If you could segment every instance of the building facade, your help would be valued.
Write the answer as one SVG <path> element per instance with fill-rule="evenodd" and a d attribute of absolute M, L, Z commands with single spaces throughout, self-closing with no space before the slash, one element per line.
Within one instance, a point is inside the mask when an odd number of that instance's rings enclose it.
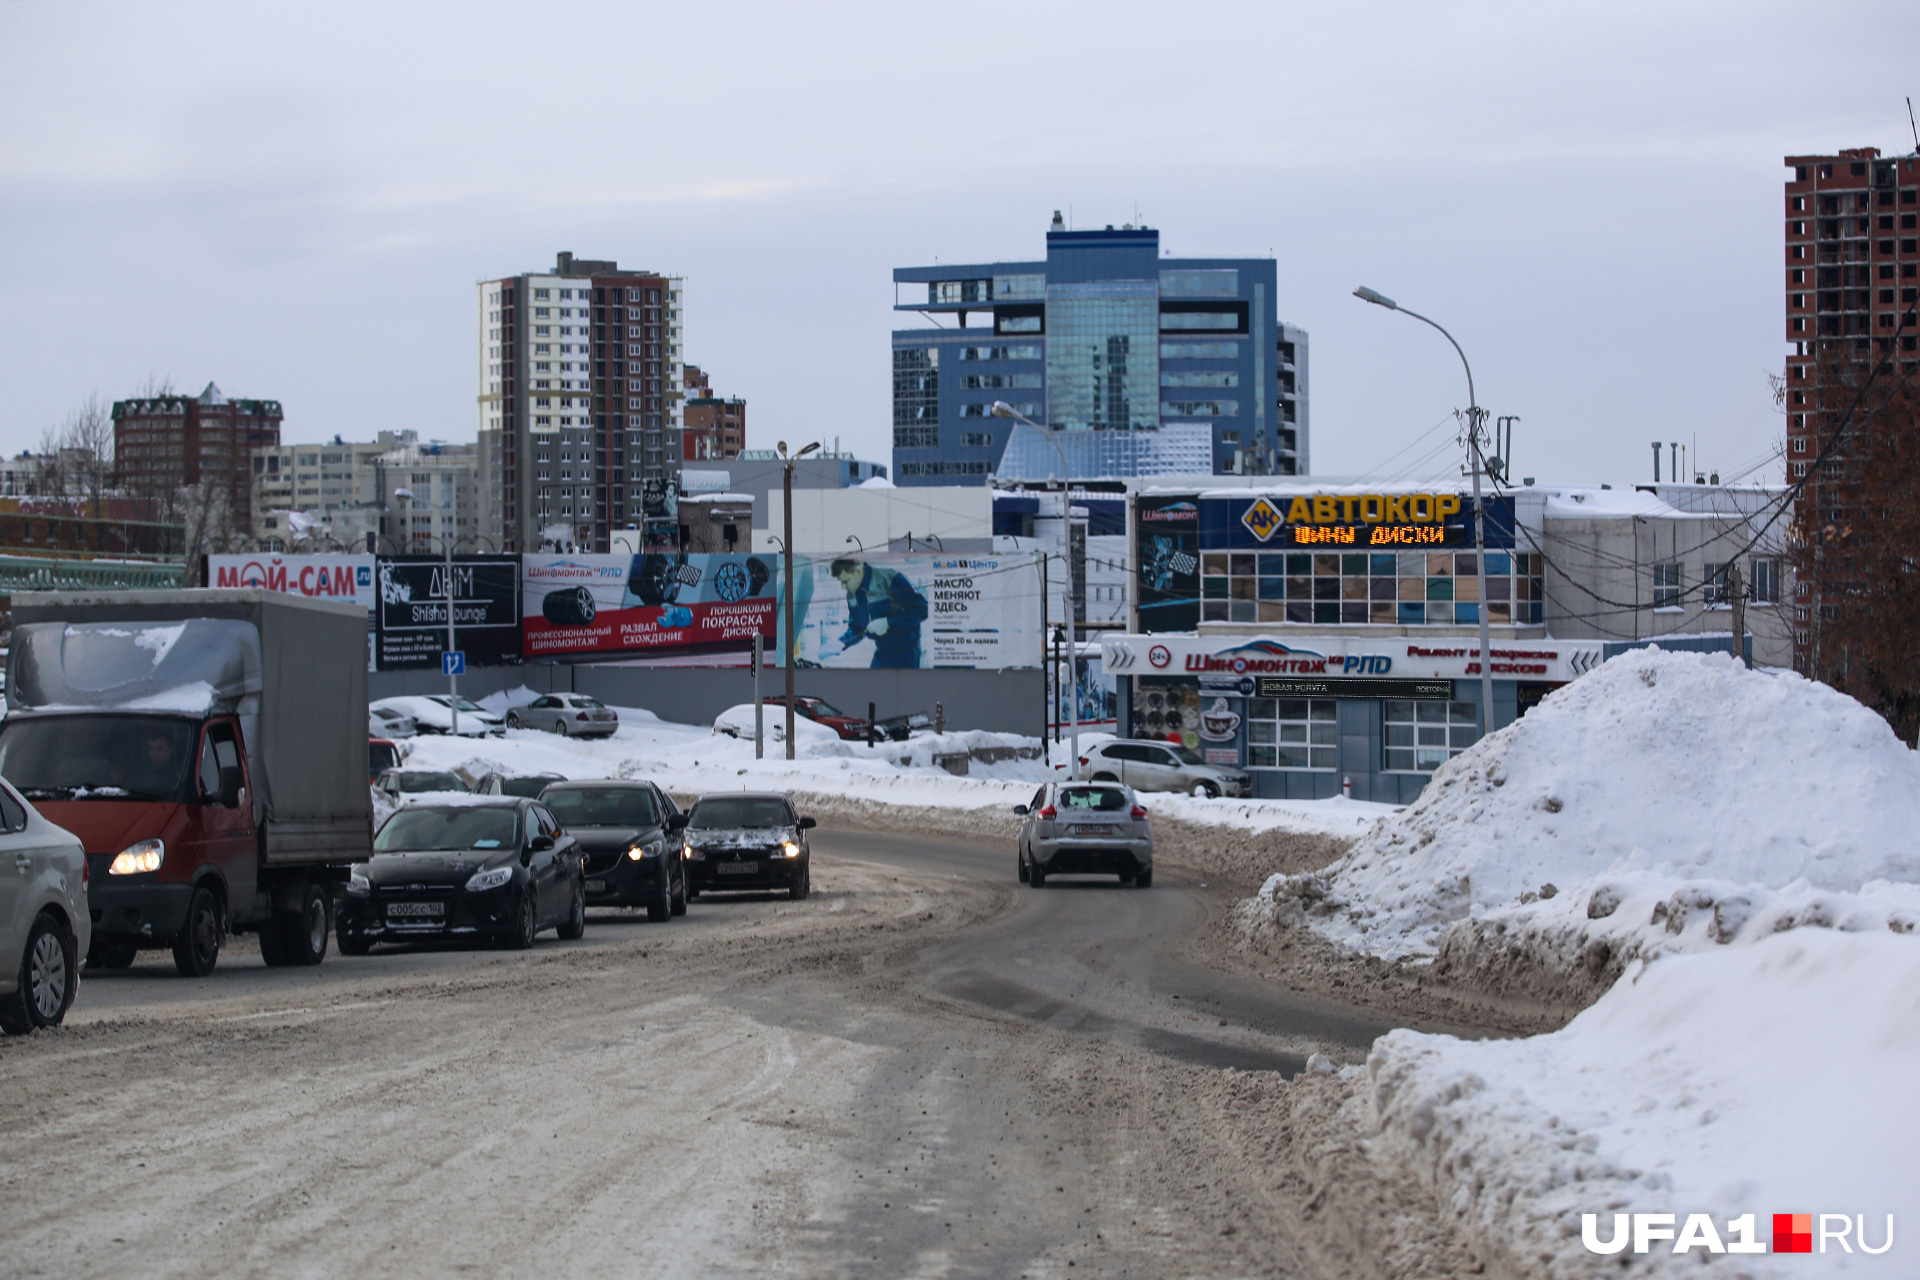
<path fill-rule="evenodd" d="M 713 395 L 708 374 L 696 366 L 685 365 L 683 377 L 683 387 L 686 398 L 683 404 L 682 457 L 683 462 L 701 462 L 737 458 L 745 448 L 745 399 Z"/>
<path fill-rule="evenodd" d="M 374 442 L 345 442 L 338 436 L 330 443 L 272 446 L 254 451 L 252 536 L 259 544 L 306 550 L 331 544 L 345 550 L 398 554 L 439 550 L 443 539 L 452 538 L 459 549 L 495 550 L 495 542 L 481 533 L 477 445 L 419 441 L 414 431 L 382 431 Z"/>
<path fill-rule="evenodd" d="M 1884 159 L 1877 148 L 1855 148 L 1828 155 L 1789 156 L 1784 200 L 1787 453 L 1787 479 L 1800 484 L 1795 522 L 1805 530 L 1846 521 L 1837 487 L 1845 479 L 1846 450 L 1831 451 L 1823 464 L 1820 460 L 1837 427 L 1847 395 L 1830 395 L 1822 408 L 1821 368 L 1891 356 L 1910 371 L 1920 356 L 1920 331 L 1913 316 L 1920 293 L 1920 153 Z M 1820 581 L 1802 581 L 1796 603 L 1796 666 L 1804 672 L 1826 667 L 1817 654 L 1821 618 L 1844 583 L 1825 566 Z"/>
<path fill-rule="evenodd" d="M 478 287 L 478 402 L 482 503 L 480 532 L 507 549 L 530 550 L 561 543 L 604 549 L 610 528 L 651 518 L 659 520 L 678 482 L 682 450 L 683 287 L 679 278 L 648 271 L 624 270 L 614 261 L 578 259 L 563 251 L 553 270 L 484 281 Z"/>
<path fill-rule="evenodd" d="M 251 527 L 252 450 L 279 444 L 283 416 L 279 401 L 228 398 L 211 381 L 198 396 L 168 395 L 117 401 L 112 406 L 116 482 L 120 488 L 137 497 L 165 497 L 185 488 L 204 487 L 225 497 L 231 529 L 243 532 Z"/>
<path fill-rule="evenodd" d="M 1062 451 L 1074 479 L 1197 471 L 1216 474 L 1302 474 L 1308 469 L 1307 334 L 1278 320 L 1275 260 L 1162 258 L 1157 230 L 1141 227 L 1070 232 L 1056 213 L 1044 260 L 895 269 L 896 312 L 920 314 L 929 325 L 892 333 L 894 477 L 902 485 L 985 484 L 989 475 L 1018 481 L 1057 477 Z M 991 414 L 995 401 L 1004 401 L 1040 430 Z"/>

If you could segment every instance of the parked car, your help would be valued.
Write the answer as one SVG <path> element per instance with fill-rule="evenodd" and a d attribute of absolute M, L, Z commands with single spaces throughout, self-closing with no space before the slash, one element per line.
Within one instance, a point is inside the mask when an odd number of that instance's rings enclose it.
<path fill-rule="evenodd" d="M 587 901 L 592 905 L 645 906 L 650 920 L 660 922 L 685 913 L 689 897 L 687 866 L 680 834 L 687 821 L 669 796 L 650 781 L 606 781 L 556 782 L 544 791 L 540 800 L 580 844 L 585 863 Z"/>
<path fill-rule="evenodd" d="M 1051 782 L 1042 786 L 1028 804 L 1016 806 L 1014 812 L 1023 817 L 1017 847 L 1018 879 L 1037 889 L 1053 874 L 1116 874 L 1121 883 L 1149 887 L 1152 881 L 1153 838 L 1148 816 L 1129 787 L 1115 782 Z"/>
<path fill-rule="evenodd" d="M 713 728 L 715 733 L 752 741 L 754 736 L 755 704 L 740 704 L 726 710 L 716 717 Z M 796 747 L 807 743 L 832 752 L 841 740 L 837 731 L 828 726 L 816 723 L 799 715 L 796 707 L 795 734 Z M 763 731 L 765 744 L 785 743 L 785 707 L 777 707 L 762 706 Z"/>
<path fill-rule="evenodd" d="M 448 694 L 432 695 L 405 695 L 381 699 L 371 704 L 370 709 L 383 709 L 409 716 L 414 720 L 418 733 L 443 735 L 452 732 L 453 702 Z M 504 719 L 461 696 L 457 701 L 460 736 L 502 736 L 505 730 Z"/>
<path fill-rule="evenodd" d="M 11 785 L 0 783 L 0 856 L 7 864 L 0 894 L 0 1030 L 12 1036 L 60 1024 L 77 994 L 79 964 L 91 945 L 91 921 L 88 905 L 89 868 L 81 839 L 40 815 Z"/>
<path fill-rule="evenodd" d="M 401 739 L 415 736 L 419 730 L 414 717 L 396 709 L 375 703 L 369 706 L 369 736 L 391 739 Z"/>
<path fill-rule="evenodd" d="M 795 697 L 794 704 L 796 715 L 833 729 L 841 739 L 851 741 L 866 741 L 870 724 L 866 719 L 843 712 L 821 698 L 801 695 Z M 763 698 L 765 705 L 775 710 L 784 725 L 785 698 L 782 694 Z"/>
<path fill-rule="evenodd" d="M 512 775 L 492 771 L 475 781 L 471 789 L 476 795 L 503 795 L 530 798 L 539 798 L 543 791 L 555 782 L 564 781 L 563 775 L 555 773 L 543 773 L 527 775 Z"/>
<path fill-rule="evenodd" d="M 387 770 L 373 785 L 395 804 L 408 804 L 415 796 L 437 793 L 471 794 L 468 785 L 452 771 L 396 768 Z"/>
<path fill-rule="evenodd" d="M 618 728 L 617 712 L 590 696 L 573 693 L 560 693 L 543 696 L 526 705 L 509 710 L 505 718 L 506 727 L 544 730 L 564 736 L 589 737 L 611 737 Z"/>
<path fill-rule="evenodd" d="M 816 826 L 814 818 L 797 816 L 787 795 L 776 793 L 726 793 L 700 797 L 689 813 L 682 835 L 690 897 L 709 890 L 787 889 L 791 898 L 804 899 L 810 891 L 810 848 L 807 832 Z"/>
<path fill-rule="evenodd" d="M 1167 791 L 1212 797 L 1245 797 L 1251 794 L 1251 778 L 1246 772 L 1233 767 L 1210 764 L 1191 749 L 1179 744 L 1146 739 L 1115 739 L 1107 740 L 1089 749 L 1080 758 L 1081 772 L 1093 781 L 1117 781 L 1141 791 Z"/>
<path fill-rule="evenodd" d="M 401 766 L 406 754 L 397 742 L 373 736 L 369 741 L 369 783 L 376 784 L 383 773 Z"/>
<path fill-rule="evenodd" d="M 579 846 L 540 802 L 521 798 L 414 804 L 391 814 L 374 838 L 371 860 L 353 867 L 337 916 L 338 945 L 343 954 L 364 955 L 374 943 L 440 939 L 481 939 L 520 949 L 531 948 L 538 933 L 552 926 L 564 940 L 580 938 L 586 924 L 584 879 Z"/>

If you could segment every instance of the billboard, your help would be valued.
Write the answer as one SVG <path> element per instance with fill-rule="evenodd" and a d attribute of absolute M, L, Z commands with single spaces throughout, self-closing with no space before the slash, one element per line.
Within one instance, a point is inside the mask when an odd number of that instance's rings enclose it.
<path fill-rule="evenodd" d="M 603 654 L 678 656 L 748 650 L 756 633 L 766 638 L 770 649 L 776 634 L 774 619 L 779 587 L 779 558 L 772 554 L 742 555 L 647 551 L 637 555 L 524 555 L 522 559 L 522 649 L 527 659 L 574 658 Z"/>
<path fill-rule="evenodd" d="M 1246 496 L 1206 496 L 1199 499 L 1201 548 L 1207 550 L 1337 550 L 1370 551 L 1472 549 L 1475 545 L 1471 496 L 1452 492 L 1363 493 L 1365 492 L 1255 494 Z M 1511 496 L 1487 496 L 1485 547 L 1503 550 L 1514 546 L 1514 516 Z"/>
<path fill-rule="evenodd" d="M 1137 627 L 1144 632 L 1196 630 L 1200 612 L 1199 539 L 1199 506 L 1195 496 L 1144 497 L 1137 499 L 1135 518 L 1135 544 Z"/>
<path fill-rule="evenodd" d="M 375 600 L 373 555 L 289 555 L 261 553 L 241 555 L 208 555 L 207 574 L 209 585 L 220 588 L 257 588 L 321 599 L 357 603 L 370 610 Z"/>
<path fill-rule="evenodd" d="M 422 556 L 378 557 L 375 561 L 375 665 L 378 670 L 439 668 L 447 637 L 447 563 L 442 557 Z M 520 557 L 515 555 L 455 555 L 452 561 L 455 646 L 466 653 L 468 667 L 512 665 L 521 661 Z"/>

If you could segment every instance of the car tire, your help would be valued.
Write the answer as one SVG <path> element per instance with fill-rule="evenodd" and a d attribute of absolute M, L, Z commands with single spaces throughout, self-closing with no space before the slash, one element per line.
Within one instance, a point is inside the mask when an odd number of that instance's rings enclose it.
<path fill-rule="evenodd" d="M 554 725 L 553 732 L 564 738 L 571 737 L 567 722 L 564 718 L 556 718 Z"/>
<path fill-rule="evenodd" d="M 1142 889 L 1151 888 L 1153 873 L 1150 867 L 1135 874 L 1133 883 L 1137 887 Z"/>
<path fill-rule="evenodd" d="M 1094 774 L 1090 780 L 1096 782 L 1117 782 L 1118 778 L 1112 773 L 1103 771 L 1099 773 Z"/>
<path fill-rule="evenodd" d="M 524 728 L 520 717 L 517 713 L 510 712 L 506 718 L 506 728 L 517 730 Z"/>
<path fill-rule="evenodd" d="M 530 884 L 520 897 L 520 910 L 515 929 L 503 939 L 504 945 L 513 950 L 529 950 L 534 946 L 538 931 L 538 906 L 535 891 Z"/>
<path fill-rule="evenodd" d="M 0 999 L 0 1030 L 12 1036 L 59 1025 L 75 998 L 78 978 L 76 944 L 63 923 L 45 911 L 37 916 L 29 929 L 14 992 Z"/>
<path fill-rule="evenodd" d="M 86 968 L 91 969 L 99 969 L 111 971 L 124 970 L 132 966 L 137 956 L 137 949 L 130 946 L 116 946 L 97 944 L 91 948 L 86 960 Z"/>
<path fill-rule="evenodd" d="M 299 967 L 319 965 L 325 958 L 332 929 L 331 904 L 327 894 L 319 885 L 310 883 L 304 887 L 299 911 L 279 916 L 279 935 L 282 964 Z"/>
<path fill-rule="evenodd" d="M 218 899 L 208 888 L 203 886 L 193 889 L 181 932 L 174 938 L 172 950 L 177 972 L 183 977 L 207 977 L 214 971 L 218 961 L 224 925 Z"/>
<path fill-rule="evenodd" d="M 564 940 L 577 940 L 583 936 L 586 925 L 584 878 L 577 878 L 574 882 L 571 907 L 567 919 L 557 928 L 557 936 Z"/>
<path fill-rule="evenodd" d="M 1020 883 L 1028 883 L 1030 879 L 1030 874 L 1027 862 L 1023 852 L 1017 854 L 1017 878 Z"/>
<path fill-rule="evenodd" d="M 672 899 L 671 914 L 675 916 L 685 916 L 691 895 L 690 888 L 684 870 L 679 880 L 679 893 Z"/>
<path fill-rule="evenodd" d="M 342 955 L 356 957 L 365 956 L 370 953 L 372 941 L 364 935 L 342 930 L 337 933 L 337 948 Z"/>
<path fill-rule="evenodd" d="M 1196 798 L 1217 799 L 1221 794 L 1221 789 L 1215 784 L 1204 781 L 1199 781 L 1193 787 L 1190 794 Z"/>
<path fill-rule="evenodd" d="M 672 896 L 670 881 L 663 884 L 657 896 L 646 903 L 647 918 L 651 922 L 657 923 L 669 920 L 672 915 Z"/>
<path fill-rule="evenodd" d="M 690 903 L 700 896 L 701 888 L 692 881 L 690 876 L 684 876 L 684 890 L 686 901 Z"/>
<path fill-rule="evenodd" d="M 803 868 L 801 876 L 798 880 L 789 886 L 789 896 L 791 900 L 804 900 L 810 895 L 810 868 Z"/>

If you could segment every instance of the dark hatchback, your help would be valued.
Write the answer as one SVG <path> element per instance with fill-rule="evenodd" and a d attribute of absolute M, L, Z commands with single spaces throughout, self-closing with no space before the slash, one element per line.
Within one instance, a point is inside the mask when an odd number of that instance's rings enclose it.
<path fill-rule="evenodd" d="M 541 930 L 553 926 L 564 940 L 581 937 L 585 923 L 584 875 L 580 847 L 540 802 L 504 797 L 453 804 L 417 803 L 393 813 L 375 835 L 372 860 L 355 866 L 337 909 L 338 946 L 343 955 L 364 955 L 374 943 L 428 940 L 486 940 L 527 949 Z"/>
<path fill-rule="evenodd" d="M 554 782 L 542 792 L 541 801 L 577 840 L 584 856 L 586 897 L 588 904 L 646 907 L 650 921 L 663 921 L 686 912 L 689 884 L 679 833 L 686 820 L 668 795 L 650 781 L 604 781 Z"/>
<path fill-rule="evenodd" d="M 797 817 L 787 796 L 782 793 L 732 793 L 700 797 L 689 813 L 683 835 L 683 847 L 690 891 L 784 889 L 794 899 L 804 899 L 810 891 L 810 851 L 807 833 L 817 825 L 811 817 Z"/>

